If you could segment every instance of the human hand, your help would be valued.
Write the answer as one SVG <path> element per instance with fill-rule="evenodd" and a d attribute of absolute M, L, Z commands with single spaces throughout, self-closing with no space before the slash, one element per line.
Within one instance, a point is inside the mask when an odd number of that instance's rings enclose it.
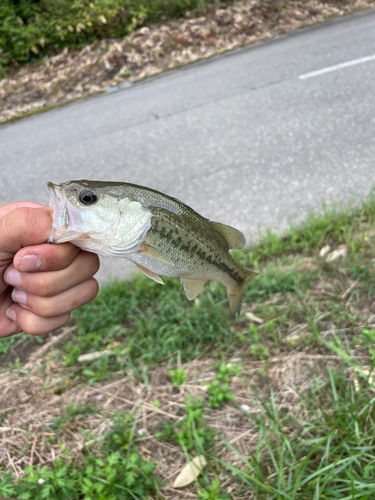
<path fill-rule="evenodd" d="M 44 335 L 68 323 L 71 311 L 92 300 L 98 292 L 98 285 L 93 276 L 99 268 L 99 260 L 96 254 L 83 251 L 69 243 L 55 245 L 46 243 L 52 228 L 51 210 L 39 204 L 28 202 L 18 202 L 0 206 L 0 337 L 6 337 L 22 331 L 34 335 Z"/>

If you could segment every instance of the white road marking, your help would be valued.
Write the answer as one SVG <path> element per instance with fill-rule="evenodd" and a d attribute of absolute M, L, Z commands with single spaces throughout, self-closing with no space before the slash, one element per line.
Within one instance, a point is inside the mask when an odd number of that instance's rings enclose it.
<path fill-rule="evenodd" d="M 332 72 L 338 70 L 342 68 L 348 67 L 367 62 L 375 60 L 375 54 L 363 57 L 345 62 L 338 64 L 326 67 L 319 70 L 314 71 L 299 75 L 299 79 L 305 79 L 317 76 L 325 73 Z"/>

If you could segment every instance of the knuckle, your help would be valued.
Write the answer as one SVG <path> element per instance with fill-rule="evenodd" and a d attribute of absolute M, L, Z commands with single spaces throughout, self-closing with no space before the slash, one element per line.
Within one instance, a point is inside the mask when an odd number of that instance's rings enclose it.
<path fill-rule="evenodd" d="M 99 290 L 99 286 L 97 282 L 94 278 L 90 278 L 89 280 L 79 287 L 79 293 L 76 293 L 71 303 L 71 311 L 78 308 L 89 302 L 95 298 Z"/>
<path fill-rule="evenodd" d="M 58 315 L 58 313 L 56 313 L 56 310 L 47 298 L 40 298 L 39 299 L 35 305 L 34 303 L 33 311 L 34 313 L 43 318 L 52 318 Z"/>
<path fill-rule="evenodd" d="M 47 211 L 42 211 L 39 209 L 28 207 L 20 207 L 10 212 L 9 215 L 12 227 L 17 227 L 17 241 L 20 241 L 22 246 L 44 243 L 48 237 L 49 232 L 50 232 L 51 218 Z"/>
<path fill-rule="evenodd" d="M 94 254 L 95 259 L 94 263 L 95 261 L 94 270 L 95 268 L 95 272 L 94 274 L 98 272 L 100 268 L 100 261 L 98 255 Z"/>
<path fill-rule="evenodd" d="M 67 314 L 61 315 L 57 318 L 55 318 L 55 323 L 53 327 L 48 331 L 52 331 L 62 327 L 66 325 L 69 321 L 71 317 L 71 313 L 69 311 Z"/>
<path fill-rule="evenodd" d="M 34 315 L 27 320 L 26 323 L 25 328 L 23 328 L 23 331 L 31 335 L 38 336 L 45 335 L 63 326 L 68 322 L 70 318 L 70 313 L 51 319 L 44 318 Z"/>
<path fill-rule="evenodd" d="M 100 262 L 97 254 L 95 254 L 91 252 L 82 252 L 82 256 L 84 256 L 87 267 L 89 269 L 90 273 L 94 274 L 99 271 L 100 266 Z"/>
<path fill-rule="evenodd" d="M 54 270 L 59 270 L 64 269 L 69 266 L 76 257 L 79 251 L 79 248 L 69 243 L 64 243 L 57 245 L 50 245 L 46 246 L 44 259 L 45 261 L 45 269 Z"/>
<path fill-rule="evenodd" d="M 90 297 L 89 299 L 90 301 L 94 299 L 97 295 L 99 291 L 99 285 L 96 279 L 92 278 L 90 280 Z"/>
<path fill-rule="evenodd" d="M 55 293 L 56 282 L 51 281 L 47 274 L 46 276 L 40 274 L 39 276 L 35 276 L 33 280 L 32 289 L 32 293 L 41 297 L 52 297 Z"/>
<path fill-rule="evenodd" d="M 23 208 L 18 208 L 11 212 L 8 216 L 11 222 L 10 227 L 17 227 L 17 239 L 21 239 L 21 241 L 25 240 L 27 235 L 30 233 L 31 220 L 33 216 L 31 209 L 27 207 L 21 207 Z"/>
<path fill-rule="evenodd" d="M 23 207 L 15 210 L 15 214 L 14 215 L 17 219 L 18 224 L 21 230 L 25 232 L 29 230 L 30 224 L 32 221 L 33 213 L 31 209 L 27 207 Z"/>

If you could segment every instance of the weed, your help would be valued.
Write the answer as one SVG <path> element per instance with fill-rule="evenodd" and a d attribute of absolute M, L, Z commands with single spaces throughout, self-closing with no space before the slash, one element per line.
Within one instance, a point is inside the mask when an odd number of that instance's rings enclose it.
<path fill-rule="evenodd" d="M 134 432 L 135 431 L 136 421 L 129 415 L 121 413 L 117 413 L 114 417 L 112 426 L 106 435 L 106 442 L 105 440 L 104 448 L 107 452 L 121 450 L 126 451 L 133 450 L 137 439 Z"/>
<path fill-rule="evenodd" d="M 110 357 L 109 355 L 105 355 L 91 363 L 91 368 L 84 369 L 81 374 L 86 377 L 88 381 L 89 386 L 93 385 L 96 382 L 106 380 L 109 378 L 109 361 Z"/>
<path fill-rule="evenodd" d="M 251 345 L 250 348 L 250 354 L 256 359 L 260 360 L 264 360 L 268 359 L 270 354 L 268 348 L 260 344 L 256 344 L 258 345 Z"/>
<path fill-rule="evenodd" d="M 249 345 L 250 343 L 249 353 L 256 359 L 264 360 L 268 359 L 269 355 L 270 355 L 269 350 L 264 344 L 264 340 L 260 337 L 259 328 L 251 324 L 246 334 L 246 340 Z M 274 323 L 270 322 L 266 327 L 265 331 L 272 329 Z"/>
<path fill-rule="evenodd" d="M 79 407 L 76 402 L 74 402 L 62 412 L 61 416 L 57 418 L 51 420 L 51 423 L 58 428 L 63 428 L 67 427 L 79 417 L 85 417 L 91 414 L 95 414 L 99 413 L 99 409 L 91 404 L 87 403 Z"/>
<path fill-rule="evenodd" d="M 153 461 L 145 462 L 137 452 L 132 452 L 125 456 L 121 453 L 117 451 L 103 458 L 90 460 L 80 475 L 82 480 L 82 493 L 87 500 L 105 500 L 118 498 L 131 499 L 148 499 L 150 493 L 155 492 L 161 484 L 153 473 L 156 465 Z"/>
<path fill-rule="evenodd" d="M 119 76 L 126 78 L 127 77 L 131 77 L 133 73 L 130 69 L 126 69 L 121 72 Z"/>
<path fill-rule="evenodd" d="M 225 403 L 234 399 L 233 394 L 230 392 L 229 387 L 230 377 L 233 375 L 238 375 L 241 371 L 241 367 L 234 365 L 227 365 L 221 364 L 215 379 L 207 384 L 208 407 L 213 408 L 218 408 L 225 404 Z"/>
<path fill-rule="evenodd" d="M 218 371 L 216 375 L 217 380 L 225 382 L 229 382 L 231 377 L 233 376 L 237 376 L 241 373 L 242 369 L 240 366 L 232 364 L 221 364 Z"/>
<path fill-rule="evenodd" d="M 134 435 L 135 423 L 126 415 L 118 414 L 115 418 L 114 424 L 105 437 L 104 445 L 97 455 L 90 454 L 82 456 L 83 463 L 79 468 L 72 464 L 65 464 L 60 460 L 55 460 L 51 469 L 44 466 L 38 469 L 29 466 L 25 467 L 25 476 L 20 480 L 15 480 L 11 472 L 6 473 L 0 469 L 0 495 L 9 497 L 30 498 L 65 500 L 69 498 L 85 498 L 85 500 L 106 500 L 120 498 L 125 500 L 148 499 L 150 495 L 158 493 L 161 483 L 153 472 L 156 466 L 154 462 L 144 460 L 136 450 Z M 80 414 L 81 409 L 72 405 L 67 413 L 74 414 Z"/>
<path fill-rule="evenodd" d="M 215 478 L 211 484 L 211 485 L 207 486 L 202 490 L 200 491 L 198 496 L 199 500 L 230 500 L 231 496 L 228 494 L 221 491 L 219 479 Z"/>
<path fill-rule="evenodd" d="M 175 442 L 185 451 L 193 450 L 198 453 L 202 452 L 212 445 L 215 433 L 206 423 L 204 419 L 205 411 L 203 401 L 193 398 L 190 393 L 185 408 L 186 415 L 183 421 L 177 425 L 175 422 L 169 423 L 161 421 L 162 431 L 156 434 L 156 438 L 160 440 L 171 441 Z"/>
<path fill-rule="evenodd" d="M 181 368 L 180 368 L 176 370 L 170 370 L 168 373 L 172 380 L 172 386 L 175 387 L 173 386 L 185 385 L 187 376 L 186 372 Z"/>
<path fill-rule="evenodd" d="M 207 390 L 208 398 L 208 406 L 211 408 L 218 408 L 222 406 L 227 402 L 232 401 L 234 398 L 233 394 L 230 392 L 228 383 L 222 383 L 218 380 L 214 380 L 208 384 Z"/>

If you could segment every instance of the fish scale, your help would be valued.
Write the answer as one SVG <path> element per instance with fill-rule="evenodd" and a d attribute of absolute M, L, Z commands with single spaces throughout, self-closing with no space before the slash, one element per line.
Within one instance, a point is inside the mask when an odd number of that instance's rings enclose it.
<path fill-rule="evenodd" d="M 223 279 L 227 281 L 231 278 L 235 281 L 237 285 L 241 284 L 244 278 L 244 273 L 242 269 L 229 253 L 224 239 L 219 233 L 211 235 L 211 240 L 206 238 L 199 238 L 198 231 L 187 231 L 186 223 L 182 220 L 178 229 L 180 234 L 177 239 L 169 238 L 166 232 L 167 226 L 161 226 L 166 230 L 158 232 L 158 226 L 154 227 L 153 223 L 148 233 L 145 241 L 159 250 L 170 258 L 175 265 L 159 271 L 152 269 L 151 270 L 156 273 L 171 277 L 182 276 L 191 272 L 195 271 L 196 279 L 214 279 L 215 274 L 218 270 L 224 273 Z M 225 251 L 225 262 L 218 254 L 218 249 Z M 138 260 L 143 255 L 136 255 L 136 262 L 143 264 Z M 158 213 L 159 217 L 163 218 L 164 214 Z M 149 261 L 151 266 L 154 262 L 150 259 Z M 207 224 L 208 227 L 209 222 L 206 218 Z M 169 268 L 171 274 L 166 270 Z M 178 268 L 178 270 L 172 268 Z"/>
<path fill-rule="evenodd" d="M 197 295 L 207 280 L 215 280 L 223 284 L 227 289 L 231 313 L 233 317 L 240 312 L 244 288 L 252 276 L 251 272 L 242 268 L 229 252 L 230 249 L 243 248 L 246 239 L 239 231 L 229 226 L 210 221 L 179 200 L 149 188 L 128 183 L 80 180 L 67 182 L 60 185 L 48 183 L 53 209 L 53 227 L 50 242 L 57 243 L 69 241 L 83 249 L 107 256 L 124 257 L 132 261 L 150 278 L 162 283 L 160 275 L 170 277 L 181 277 L 187 297 L 191 299 Z"/>

